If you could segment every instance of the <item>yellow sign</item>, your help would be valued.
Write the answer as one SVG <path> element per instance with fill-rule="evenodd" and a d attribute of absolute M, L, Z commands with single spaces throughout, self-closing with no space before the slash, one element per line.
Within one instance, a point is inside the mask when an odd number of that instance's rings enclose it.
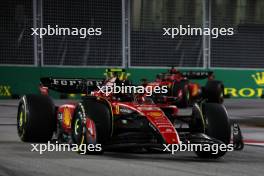
<path fill-rule="evenodd" d="M 256 88 L 252 88 L 248 87 L 238 89 L 236 88 L 229 87 L 224 89 L 224 94 L 227 95 L 231 95 L 233 97 L 241 97 L 245 98 L 256 97 L 260 97 L 264 95 L 264 88 L 260 87 Z M 264 72 L 258 72 L 256 73 L 251 75 L 251 76 L 253 79 L 257 86 L 264 86 Z"/>
<path fill-rule="evenodd" d="M 231 95 L 233 97 L 242 97 L 247 98 L 257 96 L 257 97 L 261 97 L 264 93 L 264 88 L 255 88 L 257 89 L 249 88 L 243 88 L 239 89 L 233 88 L 225 88 L 224 91 L 225 95 Z"/>
<path fill-rule="evenodd" d="M 256 83 L 256 84 L 260 86 L 264 86 L 264 72 L 259 72 L 257 73 L 252 75 L 252 77 Z"/>
<path fill-rule="evenodd" d="M 10 97 L 11 95 L 11 87 L 7 85 L 0 85 L 0 96 Z"/>

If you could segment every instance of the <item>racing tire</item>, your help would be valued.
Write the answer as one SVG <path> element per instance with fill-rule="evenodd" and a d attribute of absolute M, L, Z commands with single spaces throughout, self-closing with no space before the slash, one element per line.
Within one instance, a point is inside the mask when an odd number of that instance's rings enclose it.
<path fill-rule="evenodd" d="M 221 81 L 213 80 L 208 80 L 204 88 L 204 97 L 207 98 L 208 102 L 213 103 L 217 103 L 222 104 L 224 100 L 224 86 Z"/>
<path fill-rule="evenodd" d="M 85 144 L 89 146 L 93 145 L 94 149 L 90 150 L 91 151 L 86 151 L 86 154 L 102 154 L 104 150 L 104 145 L 108 142 L 111 135 L 112 123 L 111 119 L 112 115 L 111 116 L 111 111 L 107 105 L 94 98 L 90 98 L 92 99 L 86 99 L 81 103 L 78 106 L 75 111 L 75 114 L 72 123 L 72 135 L 73 143 L 77 144 L 79 147 L 81 144 Z M 87 126 L 90 124 L 90 127 Z"/>
<path fill-rule="evenodd" d="M 26 95 L 21 98 L 19 102 L 18 108 L 17 119 L 17 129 L 18 135 L 22 141 L 27 142 L 46 142 L 52 139 L 53 132 L 55 131 L 56 126 L 55 107 L 52 100 L 47 96 L 41 95 L 37 95 L 29 94 L 31 95 Z"/>
<path fill-rule="evenodd" d="M 205 124 L 202 112 L 201 113 L 201 109 L 197 103 L 194 103 L 193 107 L 192 108 L 192 118 L 189 124 L 190 129 L 192 133 L 204 133 L 205 131 Z"/>
<path fill-rule="evenodd" d="M 180 108 L 184 108 L 188 107 L 189 103 L 189 96 L 188 81 L 184 80 L 183 80 L 179 82 L 174 81 L 172 87 L 172 96 L 177 97 L 178 97 L 178 93 L 181 89 L 182 91 L 182 97 L 175 105 L 179 107 Z"/>
<path fill-rule="evenodd" d="M 205 122 L 205 134 L 206 134 L 210 137 L 219 141 L 220 143 L 218 144 L 223 144 L 227 145 L 230 144 L 231 132 L 231 126 L 229 118 L 226 110 L 224 106 L 220 104 L 214 103 L 204 103 L 202 106 L 202 110 Z M 201 157 L 202 158 L 217 158 L 221 157 L 225 155 L 226 151 L 218 151 L 217 155 L 212 153 L 214 152 L 208 151 L 196 151 L 197 156 Z"/>

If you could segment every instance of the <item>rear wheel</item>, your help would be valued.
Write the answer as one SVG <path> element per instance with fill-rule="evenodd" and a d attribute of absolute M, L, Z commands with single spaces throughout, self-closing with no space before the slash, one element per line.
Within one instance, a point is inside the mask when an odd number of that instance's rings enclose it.
<path fill-rule="evenodd" d="M 230 142 L 231 134 L 231 130 L 230 121 L 226 110 L 224 106 L 216 103 L 206 103 L 202 105 L 202 111 L 204 116 L 205 122 L 205 133 L 209 136 L 217 140 L 218 140 L 224 144 L 228 145 Z M 209 151 L 211 152 L 196 151 L 196 153 L 199 157 L 206 158 L 218 158 L 222 156 L 227 152 L 225 151 L 218 151 L 217 155 L 212 153 L 214 152 Z"/>
<path fill-rule="evenodd" d="M 17 127 L 18 135 L 22 141 L 27 142 L 46 142 L 50 140 L 51 140 L 54 131 L 56 126 L 55 109 L 55 107 L 52 101 L 49 97 L 41 95 L 24 95 L 19 102 L 18 108 L 17 119 Z"/>
<path fill-rule="evenodd" d="M 209 80 L 206 85 L 204 89 L 204 95 L 206 99 L 207 97 L 208 102 L 213 103 L 221 103 L 219 104 L 223 103 L 224 99 L 224 86 L 221 81 L 213 80 Z"/>

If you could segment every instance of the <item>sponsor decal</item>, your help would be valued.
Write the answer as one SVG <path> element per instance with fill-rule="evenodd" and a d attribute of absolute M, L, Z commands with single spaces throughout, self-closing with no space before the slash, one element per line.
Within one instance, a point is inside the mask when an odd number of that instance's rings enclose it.
<path fill-rule="evenodd" d="M 84 82 L 84 80 L 80 79 L 52 79 L 51 85 L 52 83 L 52 85 L 63 86 L 82 86 Z M 102 81 L 89 80 L 85 80 L 85 84 L 88 86 L 98 86 L 102 84 Z"/>
<path fill-rule="evenodd" d="M 0 85 L 0 96 L 6 97 L 10 97 L 12 95 L 11 92 L 11 87 L 8 85 Z"/>
<path fill-rule="evenodd" d="M 114 108 L 114 113 L 116 114 L 120 114 L 120 110 L 119 105 L 115 105 Z"/>
<path fill-rule="evenodd" d="M 146 107 L 142 106 L 144 107 L 139 107 L 136 109 L 143 111 L 149 111 L 160 110 L 160 108 L 156 107 Z"/>
<path fill-rule="evenodd" d="M 68 128 L 70 126 L 71 120 L 71 113 L 68 107 L 67 106 L 64 108 L 63 117 L 63 124 L 65 124 Z"/>
<path fill-rule="evenodd" d="M 117 110 L 119 110 L 119 112 L 127 114 L 134 112 L 130 109 L 125 107 L 120 106 L 122 107 L 118 108 L 117 106 Z"/>
<path fill-rule="evenodd" d="M 256 87 L 255 88 L 251 87 L 233 88 L 235 87 L 226 87 L 224 91 L 225 95 L 230 95 L 232 97 L 238 97 L 247 98 L 260 97 L 264 95 L 264 72 L 258 72 L 256 73 L 251 75 L 251 79 L 256 85 Z"/>
<path fill-rule="evenodd" d="M 155 111 L 147 113 L 149 116 L 156 117 L 161 117 L 163 114 L 161 112 L 157 111 Z"/>
<path fill-rule="evenodd" d="M 264 86 L 264 72 L 259 72 L 255 74 L 252 74 L 252 77 L 258 86 Z"/>

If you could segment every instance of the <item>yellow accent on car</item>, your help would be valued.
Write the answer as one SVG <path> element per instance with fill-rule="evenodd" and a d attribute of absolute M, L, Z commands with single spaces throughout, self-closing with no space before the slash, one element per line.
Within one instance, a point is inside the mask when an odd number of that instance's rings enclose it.
<path fill-rule="evenodd" d="M 82 144 L 84 144 L 84 134 L 82 134 L 81 143 Z"/>
<path fill-rule="evenodd" d="M 154 112 L 150 112 L 147 114 L 153 117 L 161 117 L 163 114 L 161 112 L 157 111 L 152 111 Z"/>
<path fill-rule="evenodd" d="M 63 117 L 63 122 L 68 128 L 70 126 L 71 122 L 71 114 L 69 109 L 67 106 L 64 108 Z"/>

